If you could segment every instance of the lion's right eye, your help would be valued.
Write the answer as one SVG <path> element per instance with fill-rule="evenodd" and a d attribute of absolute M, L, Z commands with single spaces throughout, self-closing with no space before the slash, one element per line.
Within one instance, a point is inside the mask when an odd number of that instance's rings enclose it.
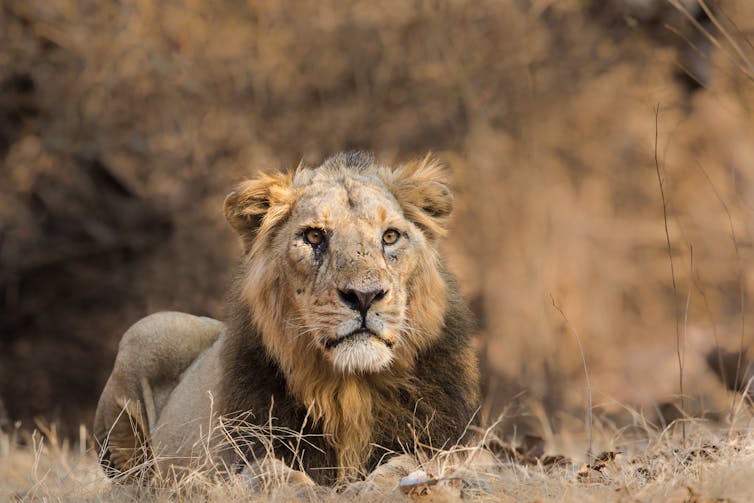
<path fill-rule="evenodd" d="M 304 238 L 307 243 L 315 247 L 319 247 L 324 243 L 325 239 L 325 233 L 322 229 L 314 228 L 307 228 L 304 233 Z"/>
<path fill-rule="evenodd" d="M 387 229 L 383 235 L 382 240 L 385 245 L 392 245 L 396 243 L 400 237 L 400 233 L 394 229 Z"/>

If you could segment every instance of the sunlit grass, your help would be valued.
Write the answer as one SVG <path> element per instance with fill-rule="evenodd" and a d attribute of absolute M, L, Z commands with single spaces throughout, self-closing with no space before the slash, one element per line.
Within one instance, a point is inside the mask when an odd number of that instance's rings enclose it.
<path fill-rule="evenodd" d="M 356 498 L 365 501 L 396 501 L 406 497 L 426 501 L 634 501 L 664 501 L 675 498 L 679 501 L 706 501 L 710 499 L 745 501 L 754 493 L 754 437 L 751 430 L 752 417 L 747 406 L 739 408 L 735 423 L 723 425 L 687 419 L 687 447 L 681 447 L 680 423 L 676 422 L 663 429 L 657 429 L 638 419 L 636 427 L 627 429 L 595 428 L 595 447 L 605 450 L 589 463 L 584 452 L 577 447 L 582 445 L 583 433 L 560 434 L 555 437 L 557 446 L 571 446 L 572 452 L 555 453 L 549 445 L 545 454 L 566 454 L 566 463 L 548 463 L 543 456 L 515 461 L 477 446 L 437 452 L 420 460 L 411 475 L 398 484 L 399 478 L 379 477 L 338 487 L 304 486 L 279 480 L 265 485 L 252 484 L 242 475 L 216 479 L 199 472 L 190 474 L 179 482 L 133 485 L 115 483 L 104 475 L 85 430 L 80 433 L 83 441 L 73 442 L 60 439 L 52 426 L 29 433 L 17 431 L 0 435 L 0 500 L 64 501 L 208 501 L 251 500 L 350 501 Z M 488 441 L 494 436 L 490 430 L 486 436 Z"/>

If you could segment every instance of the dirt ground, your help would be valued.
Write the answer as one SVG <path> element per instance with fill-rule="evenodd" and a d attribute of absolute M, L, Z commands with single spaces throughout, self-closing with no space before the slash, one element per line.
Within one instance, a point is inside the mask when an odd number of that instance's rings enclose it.
<path fill-rule="evenodd" d="M 584 429 L 585 380 L 579 342 L 583 347 L 596 413 L 618 425 L 630 420 L 629 408 L 659 425 L 683 415 L 724 421 L 732 400 L 705 364 L 705 354 L 718 347 L 733 351 L 752 344 L 754 169 L 754 5 L 745 0 L 710 2 L 712 18 L 692 1 L 688 17 L 670 2 L 514 0 L 501 2 L 431 1 L 404 2 L 224 1 L 4 0 L 0 5 L 0 397 L 9 419 L 30 427 L 40 417 L 75 437 L 81 424 L 91 424 L 94 405 L 111 368 L 120 335 L 132 322 L 156 310 L 175 309 L 222 318 L 224 293 L 240 248 L 221 213 L 223 196 L 238 181 L 257 172 L 317 162 L 336 151 L 352 148 L 373 150 L 384 162 L 397 162 L 434 150 L 452 166 L 458 210 L 444 250 L 481 322 L 480 345 L 485 378 L 485 418 L 506 414 L 505 429 L 520 428 L 548 438 Z M 684 367 L 684 411 L 679 411 L 679 360 Z"/>

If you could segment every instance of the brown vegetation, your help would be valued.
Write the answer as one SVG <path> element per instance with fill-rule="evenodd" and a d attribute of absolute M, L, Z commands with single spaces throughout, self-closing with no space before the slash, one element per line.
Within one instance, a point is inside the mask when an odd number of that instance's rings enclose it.
<path fill-rule="evenodd" d="M 656 12 L 641 16 L 629 6 L 653 2 L 611 1 L 421 2 L 107 2 L 63 0 L 6 0 L 0 9 L 0 332 L 0 394 L 11 418 L 31 427 L 33 416 L 46 416 L 74 435 L 80 422 L 89 423 L 122 331 L 140 316 L 163 308 L 220 316 L 236 243 L 221 214 L 224 193 L 249 171 L 315 163 L 335 151 L 355 147 L 375 150 L 381 159 L 403 159 L 433 149 L 454 168 L 458 210 L 446 246 L 451 266 L 482 319 L 488 419 L 506 411 L 509 433 L 513 423 L 544 436 L 555 452 L 568 450 L 558 434 L 583 431 L 584 383 L 579 350 L 552 298 L 582 339 L 598 419 L 622 425 L 632 421 L 626 407 L 659 426 L 683 414 L 725 420 L 733 401 L 706 366 L 705 355 L 718 347 L 737 351 L 750 345 L 754 292 L 752 229 L 754 181 L 754 93 L 751 36 L 754 8 L 748 0 L 713 1 L 715 23 Z M 710 77 L 700 89 L 677 82 L 680 49 L 697 46 L 700 26 L 711 31 L 700 60 L 709 62 Z M 676 288 L 672 286 L 655 163 L 655 112 L 658 105 L 658 162 L 664 187 Z M 677 323 L 685 375 L 686 410 L 678 412 Z M 693 485 L 700 474 L 675 464 Z M 511 475 L 511 480 L 543 480 L 529 475 Z"/>
<path fill-rule="evenodd" d="M 19 448 L 14 440 L 0 435 L 0 494 L 4 498 L 26 501 L 43 499 L 63 502 L 148 500 L 156 501 L 355 501 L 381 502 L 398 501 L 550 501 L 573 502 L 631 501 L 686 502 L 701 503 L 747 501 L 754 490 L 752 440 L 747 425 L 752 419 L 748 413 L 739 414 L 740 424 L 724 433 L 699 421 L 690 424 L 688 447 L 680 448 L 674 429 L 656 430 L 638 425 L 643 433 L 602 429 L 598 440 L 608 447 L 590 463 L 534 454 L 525 441 L 515 456 L 509 449 L 513 463 L 498 450 L 499 458 L 495 460 L 476 448 L 463 453 L 444 452 L 431 460 L 421 460 L 421 466 L 396 484 L 387 479 L 353 483 L 335 488 L 289 484 L 282 480 L 266 480 L 262 495 L 239 476 L 219 483 L 197 474 L 177 484 L 147 488 L 112 484 L 102 472 L 92 451 L 74 448 L 50 429 L 45 429 L 45 441 L 39 436 L 24 436 L 29 447 Z"/>

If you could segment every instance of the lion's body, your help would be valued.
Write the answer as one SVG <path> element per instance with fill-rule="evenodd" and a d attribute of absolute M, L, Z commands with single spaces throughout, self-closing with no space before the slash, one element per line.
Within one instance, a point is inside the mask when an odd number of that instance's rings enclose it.
<path fill-rule="evenodd" d="M 423 447 L 446 448 L 460 441 L 477 405 L 477 369 L 470 339 L 470 317 L 453 280 L 445 270 L 433 246 L 450 211 L 448 191 L 438 181 L 437 165 L 417 164 L 399 173 L 368 163 L 368 158 L 339 156 L 321 168 L 289 177 L 266 178 L 259 184 L 245 186 L 226 201 L 226 216 L 246 242 L 247 253 L 229 297 L 228 327 L 218 321 L 166 312 L 139 321 L 124 337 L 116 365 L 98 406 L 95 434 L 101 441 L 113 429 L 105 449 L 113 469 L 120 472 L 153 455 L 162 474 L 185 467 L 231 468 L 272 455 L 324 484 L 346 479 L 371 471 L 383 457 Z M 303 239 L 300 229 L 315 226 L 328 229 L 329 249 L 320 250 Z M 380 236 L 389 225 L 400 229 L 401 242 L 371 246 L 371 235 Z M 118 414 L 124 407 L 137 432 L 129 437 Z M 354 296 L 376 287 L 381 294 L 365 305 Z M 141 441 L 148 446 L 144 456 L 132 447 Z M 254 442 L 244 436 L 255 431 Z M 158 334 L 145 344 L 149 333 Z M 242 419 L 247 429 L 236 427 Z M 271 432 L 269 443 L 261 438 Z"/>

